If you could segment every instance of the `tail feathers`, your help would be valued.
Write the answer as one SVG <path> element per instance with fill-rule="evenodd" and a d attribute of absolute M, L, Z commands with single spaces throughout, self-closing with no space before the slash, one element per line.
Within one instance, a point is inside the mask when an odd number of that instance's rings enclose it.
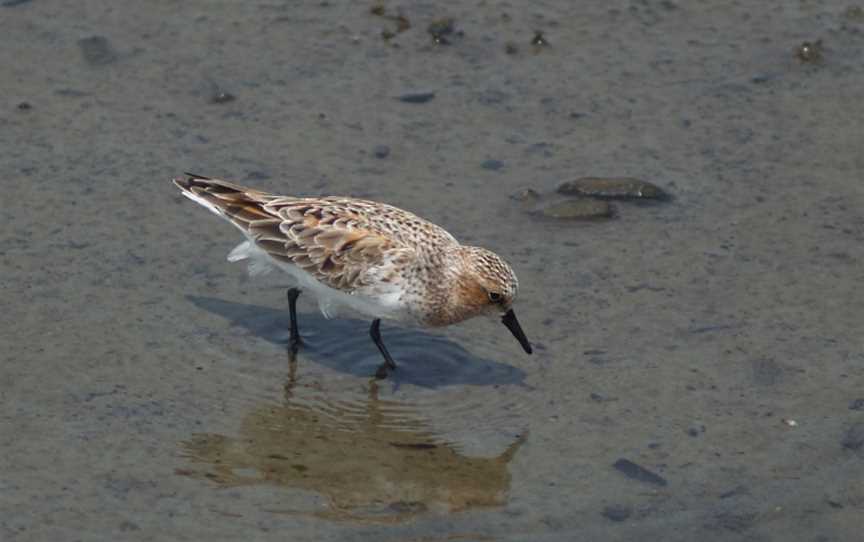
<path fill-rule="evenodd" d="M 248 230 L 249 223 L 258 220 L 275 218 L 272 214 L 266 211 L 261 205 L 267 201 L 268 194 L 245 187 L 224 181 L 186 173 L 187 177 L 176 178 L 172 181 L 181 190 L 183 195 L 233 223 L 244 232 Z"/>

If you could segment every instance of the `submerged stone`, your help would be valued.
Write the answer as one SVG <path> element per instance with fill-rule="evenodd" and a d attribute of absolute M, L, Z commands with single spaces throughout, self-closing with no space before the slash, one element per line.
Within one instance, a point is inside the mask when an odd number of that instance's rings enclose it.
<path fill-rule="evenodd" d="M 616 461 L 613 465 L 614 468 L 628 477 L 635 480 L 659 486 L 666 486 L 668 482 L 663 478 L 655 473 L 627 459 L 621 458 Z"/>
<path fill-rule="evenodd" d="M 604 219 L 612 217 L 613 213 L 612 207 L 608 202 L 600 200 L 587 198 L 581 198 L 555 203 L 542 209 L 539 213 L 546 217 L 558 219 L 581 220 Z"/>
<path fill-rule="evenodd" d="M 97 35 L 78 40 L 78 44 L 85 61 L 92 66 L 97 66 L 106 65 L 115 61 L 117 56 L 106 37 Z"/>
<path fill-rule="evenodd" d="M 558 193 L 566 195 L 586 196 L 610 199 L 667 199 L 669 195 L 656 185 L 639 179 L 622 177 L 620 178 L 584 177 L 571 181 L 567 181 L 559 185 L 557 189 Z"/>

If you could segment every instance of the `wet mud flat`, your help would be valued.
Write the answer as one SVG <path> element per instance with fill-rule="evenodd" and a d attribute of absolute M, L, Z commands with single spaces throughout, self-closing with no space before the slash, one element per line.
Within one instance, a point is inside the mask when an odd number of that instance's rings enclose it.
<path fill-rule="evenodd" d="M 0 221 L 0 539 L 435 540 L 856 540 L 861 528 L 864 397 L 862 334 L 861 100 L 864 17 L 860 6 L 777 1 L 751 5 L 626 1 L 590 6 L 550 1 L 524 8 L 510 4 L 166 3 L 56 3 L 10 0 L 0 3 L 0 75 L 5 84 L 0 110 L 0 183 L 4 189 Z M 466 243 L 488 247 L 508 259 L 521 279 L 517 311 L 536 353 L 527 359 L 497 322 L 476 321 L 433 333 L 385 325 L 383 331 L 400 370 L 383 384 L 369 380 L 380 360 L 362 320 L 326 320 L 299 300 L 307 349 L 292 366 L 287 355 L 287 300 L 277 277 L 255 282 L 225 260 L 237 233 L 178 197 L 169 180 L 185 171 L 229 179 L 277 193 L 359 196 L 395 204 L 442 225 Z"/>

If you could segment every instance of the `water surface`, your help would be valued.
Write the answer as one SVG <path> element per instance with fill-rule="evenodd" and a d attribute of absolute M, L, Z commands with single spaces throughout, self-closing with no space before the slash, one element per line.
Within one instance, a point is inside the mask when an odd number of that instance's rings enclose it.
<path fill-rule="evenodd" d="M 854 540 L 861 529 L 864 399 L 861 158 L 864 19 L 856 7 L 834 2 L 705 3 L 624 1 L 592 5 L 556 0 L 523 6 L 508 2 L 386 4 L 386 14 L 404 13 L 411 29 L 369 11 L 372 4 L 328 2 L 33 2 L 0 2 L 0 181 L 3 191 L 0 209 L 0 539 L 7 540 L 648 540 Z M 401 366 L 394 379 L 376 385 L 368 378 L 379 360 L 364 320 L 326 320 L 301 296 L 301 329 L 309 344 L 293 364 L 288 360 L 286 299 L 277 282 L 254 282 L 224 257 L 239 240 L 231 227 L 182 198 L 168 180 L 185 171 L 226 178 L 282 193 L 357 195 L 405 207 L 448 228 L 458 239 L 495 250 L 512 263 L 521 281 L 517 313 L 537 352 L 528 358 L 500 324 L 482 320 L 431 333 L 384 324 L 384 338 Z M 508 195 L 529 187 L 546 194 L 561 182 L 584 176 L 634 177 L 656 182 L 675 197 L 664 205 L 617 204 L 616 219 L 589 223 L 556 222 L 529 215 Z M 662 477 L 666 486 L 631 478 L 612 465 L 625 458 Z M 445 15 L 456 21 L 449 45 L 436 45 L 425 28 Z M 802 61 L 795 48 L 822 39 L 821 59 Z M 550 45 L 530 45 L 538 29 Z M 425 102 L 398 97 L 433 92 Z"/>

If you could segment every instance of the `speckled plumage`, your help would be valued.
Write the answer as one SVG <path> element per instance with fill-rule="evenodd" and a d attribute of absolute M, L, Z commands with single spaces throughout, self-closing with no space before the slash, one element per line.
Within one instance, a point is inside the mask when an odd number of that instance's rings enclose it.
<path fill-rule="evenodd" d="M 243 232 L 247 240 L 232 251 L 228 258 L 232 261 L 249 259 L 251 273 L 276 267 L 293 275 L 301 288 L 314 291 L 324 315 L 331 316 L 346 306 L 377 318 L 385 318 L 427 326 L 449 325 L 482 314 L 502 314 L 509 311 L 518 289 L 518 281 L 510 266 L 497 255 L 483 248 L 462 245 L 444 229 L 409 212 L 386 204 L 346 197 L 294 197 L 273 195 L 224 181 L 191 175 L 173 180 L 186 196 L 231 222 Z"/>

